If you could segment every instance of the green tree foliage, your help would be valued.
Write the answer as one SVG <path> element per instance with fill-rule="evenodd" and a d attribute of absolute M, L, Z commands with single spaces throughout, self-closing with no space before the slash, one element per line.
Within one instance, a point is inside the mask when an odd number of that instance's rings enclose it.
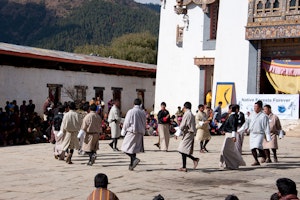
<path fill-rule="evenodd" d="M 7 0 L 0 0 L 0 41 L 4 42 L 38 47 L 50 49 L 55 49 L 65 51 L 74 51 L 75 47 L 79 46 L 90 45 L 105 46 L 111 43 L 112 39 L 119 37 L 125 34 L 134 33 L 148 32 L 156 36 L 158 35 L 159 23 L 159 13 L 152 8 L 141 4 L 136 3 L 132 0 L 94 0 L 84 1 L 81 6 L 72 9 L 70 5 L 65 5 L 67 10 L 70 10 L 68 15 L 61 17 L 56 16 L 54 10 L 48 10 L 43 2 L 39 4 L 35 3 L 18 4 Z M 138 47 L 132 46 L 132 51 Z M 136 55 L 128 56 L 126 56 L 132 58 Z M 142 50 L 146 48 L 140 47 Z"/>
<path fill-rule="evenodd" d="M 81 53 L 85 54 L 98 55 L 104 57 L 110 57 L 137 62 L 156 64 L 157 50 L 157 37 L 148 32 L 141 33 L 135 33 L 127 34 L 117 38 L 113 39 L 111 43 L 105 46 L 103 45 L 88 45 L 78 46 L 75 50 L 76 53 Z"/>

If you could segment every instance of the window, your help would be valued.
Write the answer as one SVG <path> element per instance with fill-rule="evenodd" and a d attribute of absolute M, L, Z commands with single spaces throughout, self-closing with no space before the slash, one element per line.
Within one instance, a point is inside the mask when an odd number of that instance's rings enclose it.
<path fill-rule="evenodd" d="M 94 96 L 97 100 L 97 97 L 100 97 L 101 100 L 104 100 L 104 92 L 105 88 L 103 87 L 94 87 L 95 92 L 95 96 Z"/>
<path fill-rule="evenodd" d="M 267 0 L 267 1 L 265 5 L 265 12 L 271 12 L 271 4 L 270 0 Z"/>
<path fill-rule="evenodd" d="M 60 102 L 61 98 L 61 91 L 62 85 L 58 84 L 47 84 L 48 90 L 48 95 L 50 99 L 55 105 L 59 102 Z"/>
<path fill-rule="evenodd" d="M 113 87 L 111 88 L 113 92 L 113 96 L 112 94 L 113 98 L 114 99 L 118 99 L 120 102 L 120 111 L 121 109 L 121 101 L 122 103 L 121 98 L 121 93 L 123 89 L 124 88 L 119 88 Z"/>
<path fill-rule="evenodd" d="M 209 9 L 210 25 L 210 39 L 212 40 L 216 40 L 217 34 L 218 17 L 219 5 L 219 1 L 214 2 L 213 4 L 209 5 Z"/>
<path fill-rule="evenodd" d="M 76 101 L 80 102 L 82 101 L 86 101 L 86 92 L 87 86 L 75 86 L 76 94 Z"/>
<path fill-rule="evenodd" d="M 259 1 L 256 7 L 257 7 L 256 11 L 257 9 L 257 13 L 262 13 L 263 11 L 263 5 L 262 1 Z"/>

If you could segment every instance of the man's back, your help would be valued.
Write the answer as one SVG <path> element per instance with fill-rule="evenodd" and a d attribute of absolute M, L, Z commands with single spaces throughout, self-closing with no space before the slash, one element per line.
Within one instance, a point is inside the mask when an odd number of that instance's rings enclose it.
<path fill-rule="evenodd" d="M 117 196 L 112 192 L 109 190 L 105 188 L 99 188 L 95 189 L 88 197 L 87 200 L 98 200 L 102 199 L 109 200 L 119 200 Z"/>

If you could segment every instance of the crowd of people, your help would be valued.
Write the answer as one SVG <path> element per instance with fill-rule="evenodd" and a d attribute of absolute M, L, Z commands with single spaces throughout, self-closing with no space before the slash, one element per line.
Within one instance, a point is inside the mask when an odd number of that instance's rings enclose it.
<path fill-rule="evenodd" d="M 3 146 L 9 145 L 26 144 L 37 143 L 47 141 L 47 138 L 45 134 L 47 127 L 43 122 L 41 118 L 35 110 L 35 105 L 32 100 L 29 100 L 28 105 L 25 99 L 19 107 L 16 100 L 11 101 L 13 102 L 7 101 L 5 107 L 0 109 L 0 145 L 5 145 Z"/>
<path fill-rule="evenodd" d="M 184 103 L 183 108 L 179 107 L 175 115 L 170 115 L 165 102 L 161 102 L 161 108 L 156 117 L 153 112 L 147 113 L 140 99 L 134 99 L 133 108 L 127 112 L 125 118 L 122 118 L 120 110 L 120 101 L 116 99 L 111 101 L 108 113 L 104 113 L 104 103 L 99 99 L 93 99 L 89 102 L 82 102 L 79 108 L 74 102 L 54 105 L 48 97 L 43 106 L 43 118 L 39 117 L 35 111 L 35 106 L 31 99 L 27 105 L 25 100 L 19 108 L 16 101 L 7 102 L 4 110 L 0 108 L 1 125 L 0 134 L 1 144 L 24 144 L 40 142 L 51 142 L 55 144 L 54 151 L 54 157 L 59 160 L 65 160 L 67 164 L 72 164 L 72 157 L 76 148 L 79 154 L 85 154 L 90 157 L 86 165 L 93 166 L 97 157 L 97 152 L 102 135 L 108 135 L 112 141 L 108 145 L 115 151 L 120 151 L 118 147 L 118 138 L 124 137 L 120 150 L 129 156 L 129 170 L 133 171 L 140 161 L 136 154 L 144 151 L 144 135 L 158 135 L 158 142 L 154 144 L 162 151 L 168 152 L 171 134 L 177 139 L 181 138 L 178 148 L 182 161 L 182 166 L 177 171 L 187 172 L 187 157 L 192 160 L 194 170 L 198 166 L 200 159 L 193 156 L 195 140 L 200 148 L 200 154 L 209 152 L 207 146 L 211 138 L 211 129 L 216 127 L 219 132 L 224 135 L 224 140 L 220 155 L 220 166 L 228 170 L 236 169 L 246 164 L 242 157 L 242 148 L 245 133 L 249 135 L 251 152 L 254 159 L 252 166 L 257 166 L 263 163 L 278 162 L 277 153 L 278 146 L 277 137 L 282 138 L 284 134 L 278 117 L 272 113 L 271 105 L 263 105 L 263 101 L 257 101 L 254 105 L 254 112 L 248 117 L 239 110 L 239 105 L 230 105 L 227 113 L 222 113 L 222 102 L 212 111 L 208 106 L 200 104 L 195 116 L 192 112 L 192 105 L 189 101 Z M 297 199 L 297 191 L 293 182 L 289 179 L 277 179 L 277 185 L 279 192 L 271 198 L 275 199 Z M 107 185 L 100 185 L 99 181 L 107 182 L 107 177 L 100 175 L 95 177 L 95 184 L 97 188 L 104 186 L 101 190 L 96 189 L 90 197 L 103 194 Z M 117 199 L 115 194 L 106 191 L 113 199 Z M 273 161 L 270 154 L 271 149 L 273 153 Z M 259 156 L 263 158 L 259 161 Z"/>

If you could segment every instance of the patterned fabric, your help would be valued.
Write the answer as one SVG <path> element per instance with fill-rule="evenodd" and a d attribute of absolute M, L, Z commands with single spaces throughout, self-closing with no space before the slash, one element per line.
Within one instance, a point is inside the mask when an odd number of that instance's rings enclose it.
<path fill-rule="evenodd" d="M 117 196 L 112 192 L 107 189 L 103 188 L 99 188 L 95 189 L 88 197 L 87 200 L 119 200 Z"/>

